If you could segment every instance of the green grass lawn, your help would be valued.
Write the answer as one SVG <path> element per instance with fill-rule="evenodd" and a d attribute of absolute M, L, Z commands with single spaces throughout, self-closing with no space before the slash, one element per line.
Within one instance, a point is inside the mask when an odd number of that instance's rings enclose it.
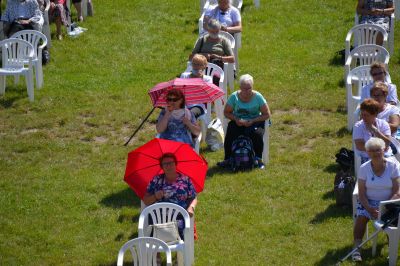
<path fill-rule="evenodd" d="M 35 103 L 30 103 L 23 83 L 15 87 L 9 79 L 5 95 L 0 98 L 0 265 L 115 265 L 119 248 L 129 239 L 136 237 L 140 202 L 123 180 L 127 153 L 155 136 L 155 113 L 127 148 L 122 145 L 152 107 L 147 91 L 159 82 L 170 80 L 185 69 L 187 58 L 197 37 L 198 1 L 171 0 L 167 1 L 145 0 L 95 0 L 95 16 L 80 24 L 89 30 L 75 39 L 65 38 L 61 41 L 54 41 L 51 51 L 51 63 L 44 68 L 45 86 L 35 93 Z M 344 70 L 335 56 L 335 52 L 344 48 L 345 35 L 352 25 L 356 1 L 339 0 L 261 1 L 261 9 L 255 9 L 251 0 L 245 0 L 242 12 L 243 24 L 242 47 L 239 53 L 241 74 L 248 73 L 254 76 L 256 89 L 265 96 L 272 110 L 271 145 L 271 161 L 265 170 L 233 174 L 216 168 L 216 162 L 222 159 L 223 151 L 211 152 L 204 147 L 202 153 L 207 158 L 210 168 L 204 190 L 200 195 L 195 217 L 200 240 L 195 242 L 195 265 L 331 265 L 351 250 L 352 241 L 352 221 L 350 208 L 336 208 L 333 193 L 333 183 L 335 172 L 335 154 L 341 146 L 351 148 L 351 135 L 346 132 L 345 93 L 342 82 Z M 371 246 L 367 245 L 364 254 L 365 265 L 386 265 L 388 250 L 382 235 L 379 240 L 381 256 L 371 257 Z M 390 71 L 393 82 L 398 84 L 400 80 L 398 42 L 391 58 Z M 399 38 L 400 29 L 396 28 L 395 39 Z"/>

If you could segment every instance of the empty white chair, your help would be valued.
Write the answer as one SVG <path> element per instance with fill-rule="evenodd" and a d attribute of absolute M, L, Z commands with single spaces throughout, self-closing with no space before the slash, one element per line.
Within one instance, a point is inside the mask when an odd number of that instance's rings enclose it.
<path fill-rule="evenodd" d="M 28 95 L 30 101 L 34 101 L 33 69 L 32 71 L 33 66 L 32 59 L 33 61 L 34 50 L 33 46 L 29 42 L 19 39 L 11 38 L 1 41 L 0 44 L 2 55 L 2 67 L 0 70 L 0 94 L 4 94 L 6 86 L 6 76 L 13 76 L 17 79 L 18 76 L 21 75 L 25 76 L 26 83 Z"/>
<path fill-rule="evenodd" d="M 390 54 L 393 54 L 394 44 L 394 32 L 395 18 L 395 14 L 392 14 L 390 17 L 389 24 L 388 41 L 389 50 Z M 356 11 L 355 18 L 355 24 L 353 25 L 359 25 L 360 19 L 360 17 L 358 13 Z M 396 13 L 398 9 L 396 7 L 395 11 Z"/>
<path fill-rule="evenodd" d="M 352 50 L 347 58 L 345 65 L 345 76 L 346 78 L 351 69 L 357 66 L 370 65 L 374 62 L 381 62 L 385 64 L 387 70 L 390 57 L 389 53 L 384 47 L 377 45 L 371 44 L 367 44 L 358 46 Z"/>
<path fill-rule="evenodd" d="M 397 225 L 398 226 L 389 226 L 384 229 L 384 232 L 388 235 L 389 241 L 389 266 L 395 266 L 397 261 L 398 253 L 398 244 L 400 237 L 400 213 L 399 215 Z M 394 204 L 392 203 L 400 204 L 400 199 L 395 199 L 397 200 L 392 200 L 384 201 L 380 202 L 378 220 L 374 222 L 374 226 L 376 230 L 377 230 L 382 227 L 384 223 L 381 220 L 381 215 L 384 210 L 385 210 L 385 206 L 388 204 Z M 377 237 L 375 237 L 373 243 L 372 251 L 372 255 L 375 256 L 376 253 Z"/>
<path fill-rule="evenodd" d="M 129 250 L 131 254 L 133 263 L 134 266 L 150 266 L 157 265 L 157 254 L 162 252 L 166 253 L 166 259 L 167 265 L 171 266 L 172 264 L 171 250 L 165 242 L 159 239 L 150 237 L 140 237 L 135 239 L 130 240 L 123 245 L 120 250 L 118 256 L 117 265 L 122 266 L 124 261 L 124 256 L 126 251 Z"/>
<path fill-rule="evenodd" d="M 352 38 L 354 47 L 365 44 L 376 44 L 377 37 L 380 32 L 383 36 L 383 46 L 387 49 L 388 38 L 388 34 L 385 29 L 378 25 L 370 24 L 359 24 L 350 29 L 346 37 L 345 44 L 345 54 L 346 62 L 350 52 L 350 48 Z"/>
<path fill-rule="evenodd" d="M 185 226 L 183 234 L 184 240 L 180 240 L 179 243 L 175 244 L 168 245 L 172 252 L 177 251 L 178 253 L 178 264 L 182 266 L 182 257 L 185 266 L 190 266 L 194 261 L 194 220 L 190 218 L 189 214 L 185 209 L 178 205 L 171 203 L 155 203 L 145 208 L 142 212 L 139 218 L 138 231 L 139 237 L 149 236 L 151 230 L 148 230 L 149 222 L 149 218 L 150 216 L 154 224 L 161 224 L 171 222 L 173 222 L 177 220 L 178 215 L 182 216 L 184 220 Z"/>
<path fill-rule="evenodd" d="M 42 56 L 42 52 L 44 48 L 47 44 L 47 40 L 46 36 L 42 33 L 38 31 L 32 30 L 23 30 L 18 32 L 17 32 L 12 35 L 11 38 L 15 38 L 20 39 L 27 41 L 32 45 L 34 49 L 34 53 L 32 61 L 34 68 L 36 80 L 36 86 L 39 90 L 43 85 L 43 79 Z"/>

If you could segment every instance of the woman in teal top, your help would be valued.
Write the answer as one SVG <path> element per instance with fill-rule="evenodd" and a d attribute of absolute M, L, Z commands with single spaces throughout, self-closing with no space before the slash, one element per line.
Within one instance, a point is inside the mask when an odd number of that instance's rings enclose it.
<path fill-rule="evenodd" d="M 248 74 L 240 76 L 240 90 L 233 93 L 230 96 L 225 107 L 224 112 L 225 117 L 231 120 L 228 124 L 228 126 L 224 143 L 225 156 L 223 162 L 219 163 L 220 166 L 226 166 L 231 156 L 231 148 L 233 141 L 241 135 L 244 135 L 250 137 L 252 141 L 256 157 L 261 159 L 263 148 L 263 138 L 265 121 L 270 118 L 270 110 L 264 97 L 258 92 L 253 90 L 253 77 Z"/>

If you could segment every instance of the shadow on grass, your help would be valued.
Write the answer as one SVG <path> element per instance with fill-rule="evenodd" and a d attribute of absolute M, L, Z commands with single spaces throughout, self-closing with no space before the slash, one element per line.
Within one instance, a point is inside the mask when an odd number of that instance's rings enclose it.
<path fill-rule="evenodd" d="M 115 208 L 121 208 L 127 206 L 141 207 L 140 206 L 140 199 L 136 195 L 130 188 L 127 188 L 119 192 L 110 194 L 101 200 L 100 203 L 101 204 L 108 207 Z"/>
<path fill-rule="evenodd" d="M 345 83 L 344 79 L 340 79 L 338 82 L 338 86 L 342 88 L 345 88 Z"/>
<path fill-rule="evenodd" d="M 7 94 L 7 98 L 5 98 L 5 95 L 0 95 L 0 106 L 4 107 L 5 108 L 9 108 L 13 106 L 14 102 L 28 96 L 23 93 L 27 91 L 26 90 L 24 91 L 17 87 L 8 87 L 7 89 L 6 87 L 5 93 Z"/>
<path fill-rule="evenodd" d="M 334 191 L 332 190 L 327 192 L 322 196 L 322 199 L 326 200 L 333 199 L 334 199 Z"/>
<path fill-rule="evenodd" d="M 217 175 L 224 173 L 228 171 L 228 169 L 224 169 L 216 165 L 215 165 L 211 167 L 210 166 L 207 172 L 207 179 L 210 179 L 214 177 L 214 175 L 215 175 L 219 176 Z"/>
<path fill-rule="evenodd" d="M 343 115 L 347 115 L 347 113 L 346 106 L 342 105 L 338 105 L 338 108 L 337 106 L 336 112 Z"/>
<path fill-rule="evenodd" d="M 341 55 L 340 55 L 337 53 L 335 53 L 333 57 L 330 59 L 329 64 L 331 66 L 338 66 L 342 67 L 344 66 L 344 62 L 343 62 L 344 60 Z"/>
<path fill-rule="evenodd" d="M 347 217 L 351 216 L 352 208 L 347 206 L 341 207 L 336 206 L 335 204 L 332 204 L 328 206 L 326 210 L 315 215 L 315 217 L 309 222 L 312 224 L 317 224 L 322 223 L 329 218 Z M 329 191 L 328 193 L 324 195 L 324 197 L 328 197 L 329 195 Z"/>
<path fill-rule="evenodd" d="M 334 163 L 331 164 L 325 167 L 323 171 L 329 173 L 336 173 L 340 168 L 338 164 Z"/>
<path fill-rule="evenodd" d="M 351 135 L 351 132 L 348 131 L 346 127 L 343 127 L 339 129 L 336 133 L 337 137 L 343 137 L 347 135 Z"/>
<path fill-rule="evenodd" d="M 347 246 L 336 250 L 329 250 L 323 258 L 319 261 L 313 265 L 317 266 L 336 265 L 337 262 L 343 258 L 352 251 L 353 247 L 351 246 Z M 362 252 L 363 262 L 358 264 L 353 264 L 356 265 L 373 265 L 380 266 L 387 265 L 387 260 L 383 256 L 377 257 L 379 256 L 373 257 L 371 255 L 372 252 L 370 247 L 367 249 L 363 249 Z M 381 250 L 383 246 L 382 244 L 378 244 L 377 247 L 377 254 L 380 254 L 380 250 Z M 351 261 L 351 256 L 346 260 L 347 261 Z"/>

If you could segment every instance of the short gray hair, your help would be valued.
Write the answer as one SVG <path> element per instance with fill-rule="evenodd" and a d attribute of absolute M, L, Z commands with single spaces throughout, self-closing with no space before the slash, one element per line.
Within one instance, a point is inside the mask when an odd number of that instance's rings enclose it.
<path fill-rule="evenodd" d="M 221 29 L 221 25 L 218 20 L 214 19 L 209 19 L 208 23 L 207 24 L 208 29 L 215 30 L 219 30 Z"/>
<path fill-rule="evenodd" d="M 247 84 L 251 85 L 252 89 L 253 87 L 254 81 L 252 76 L 248 74 L 245 74 L 240 77 L 239 81 L 240 87 L 243 84 Z"/>
<path fill-rule="evenodd" d="M 376 137 L 372 137 L 365 143 L 365 147 L 366 151 L 369 151 L 375 148 L 376 149 L 378 148 L 384 150 L 385 148 L 385 144 L 384 140 L 381 139 Z"/>

